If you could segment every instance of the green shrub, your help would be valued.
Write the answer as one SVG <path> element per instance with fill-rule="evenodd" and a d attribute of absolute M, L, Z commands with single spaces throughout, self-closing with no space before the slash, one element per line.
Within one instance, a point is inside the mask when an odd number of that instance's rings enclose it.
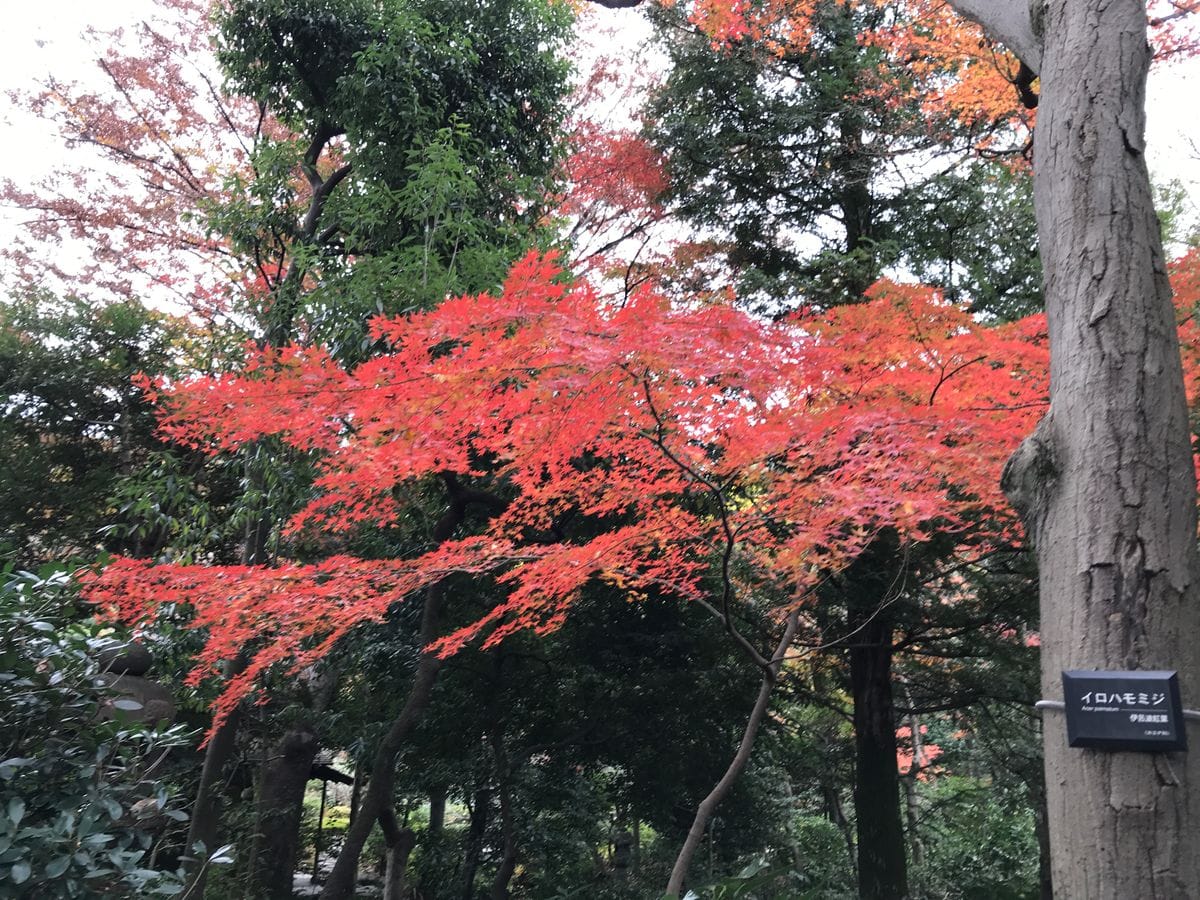
<path fill-rule="evenodd" d="M 0 584 L 0 896 L 16 898 L 109 898 L 177 895 L 183 882 L 163 851 L 182 846 L 182 824 L 187 820 L 168 788 L 159 782 L 170 749 L 190 743 L 181 726 L 159 730 L 130 720 L 138 704 L 107 689 L 95 651 L 111 639 L 80 613 L 69 574 L 58 572 L 3 574 Z"/>
<path fill-rule="evenodd" d="M 931 806 L 924 861 L 909 880 L 923 888 L 923 895 L 951 900 L 1032 900 L 1039 896 L 1038 870 L 1039 854 L 1032 813 L 1022 797 L 995 784 L 982 784 L 976 780 L 958 777 L 944 777 L 938 780 L 928 799 Z"/>

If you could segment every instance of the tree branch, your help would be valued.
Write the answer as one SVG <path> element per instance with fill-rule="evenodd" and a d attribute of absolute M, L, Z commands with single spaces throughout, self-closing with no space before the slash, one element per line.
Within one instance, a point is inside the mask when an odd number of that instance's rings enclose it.
<path fill-rule="evenodd" d="M 1043 45 L 1039 25 L 1031 14 L 1031 6 L 1039 0 L 949 0 L 950 6 L 966 18 L 980 25 L 990 38 L 1004 45 L 1034 72 L 1038 72 L 1041 66 Z"/>

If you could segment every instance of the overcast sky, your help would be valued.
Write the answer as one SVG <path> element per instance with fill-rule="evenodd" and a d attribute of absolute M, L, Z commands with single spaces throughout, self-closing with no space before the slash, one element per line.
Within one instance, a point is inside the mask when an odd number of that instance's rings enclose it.
<path fill-rule="evenodd" d="M 0 173 L 25 181 L 47 172 L 64 161 L 65 152 L 46 124 L 20 116 L 7 99 L 8 90 L 28 88 L 51 69 L 60 80 L 87 80 L 95 74 L 95 53 L 80 35 L 89 27 L 103 31 L 136 22 L 150 14 L 155 5 L 153 0 L 8 0 L 4 14 L 4 52 L 0 54 L 0 121 L 4 128 L 4 140 L 0 141 Z M 1155 68 L 1151 75 L 1148 110 L 1148 154 L 1153 176 L 1160 181 L 1179 179 L 1200 200 L 1200 118 L 1196 96 L 1200 86 L 1200 59 Z M 20 214 L 0 207 L 0 240 L 19 224 Z M 635 21 L 636 12 L 620 11 L 610 14 L 614 21 Z"/>

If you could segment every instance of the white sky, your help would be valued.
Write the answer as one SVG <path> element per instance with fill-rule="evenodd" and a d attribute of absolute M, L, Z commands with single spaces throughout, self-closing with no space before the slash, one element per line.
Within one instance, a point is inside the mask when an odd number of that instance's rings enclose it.
<path fill-rule="evenodd" d="M 7 99 L 8 90 L 28 88 L 51 70 L 60 81 L 83 80 L 93 78 L 95 53 L 81 35 L 88 27 L 103 30 L 133 24 L 150 15 L 155 7 L 154 0 L 33 0 L 9 0 L 4 11 L 4 52 L 0 54 L 0 127 L 4 127 L 4 139 L 0 141 L 0 173 L 21 181 L 32 180 L 67 162 L 68 155 L 47 124 L 22 115 Z M 1200 115 L 1195 93 L 1200 87 L 1200 60 L 1191 60 L 1157 68 L 1151 74 L 1148 108 L 1148 154 L 1153 177 L 1159 181 L 1177 179 L 1190 189 L 1194 203 L 1200 199 Z M 0 241 L 20 226 L 20 212 L 0 207 Z M 620 11 L 603 16 L 615 22 L 635 22 L 636 12 Z M 641 26 L 629 29 L 643 34 Z"/>

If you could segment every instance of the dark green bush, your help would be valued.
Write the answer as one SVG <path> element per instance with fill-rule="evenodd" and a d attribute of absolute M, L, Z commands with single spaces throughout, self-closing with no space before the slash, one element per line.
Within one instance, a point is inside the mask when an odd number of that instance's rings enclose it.
<path fill-rule="evenodd" d="M 177 871 L 183 824 L 188 819 L 162 778 L 172 749 L 191 743 L 182 726 L 159 729 L 134 721 L 140 704 L 107 688 L 97 651 L 112 639 L 79 608 L 71 578 L 64 570 L 40 573 L 3 573 L 0 583 L 0 896 L 16 898 L 110 898 L 178 895 L 183 884 Z"/>

